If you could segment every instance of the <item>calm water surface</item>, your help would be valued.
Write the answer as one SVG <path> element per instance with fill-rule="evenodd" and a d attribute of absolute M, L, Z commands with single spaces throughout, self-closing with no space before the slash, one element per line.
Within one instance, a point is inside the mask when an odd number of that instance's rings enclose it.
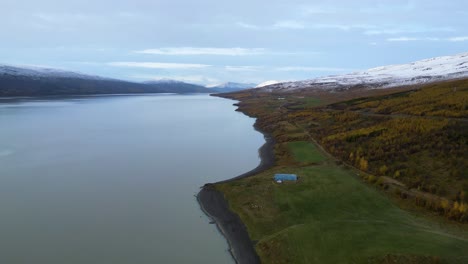
<path fill-rule="evenodd" d="M 95 264 L 198 263 L 233 263 L 225 240 L 201 211 L 194 196 L 204 183 L 227 179 L 255 167 L 259 162 L 257 149 L 265 142 L 262 135 L 252 129 L 254 120 L 234 111 L 233 101 L 201 95 L 137 95 L 44 100 L 3 101 L 0 106 L 0 263 L 29 264 Z"/>

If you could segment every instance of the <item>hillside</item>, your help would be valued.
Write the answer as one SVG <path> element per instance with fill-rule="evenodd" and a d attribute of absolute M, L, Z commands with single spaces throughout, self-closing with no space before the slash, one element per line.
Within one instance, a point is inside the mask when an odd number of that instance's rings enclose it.
<path fill-rule="evenodd" d="M 252 240 L 257 241 L 254 248 L 264 263 L 466 263 L 468 208 L 468 147 L 468 78 L 409 87 L 367 90 L 360 88 L 330 92 L 304 90 L 291 93 L 258 93 L 255 89 L 222 96 L 239 100 L 239 110 L 257 119 L 256 127 L 274 138 L 275 166 L 254 176 L 214 185 L 216 189 L 224 194 L 230 206 L 240 217 L 245 224 Z M 299 177 L 299 182 L 276 184 L 271 177 L 276 173 L 296 173 Z"/>

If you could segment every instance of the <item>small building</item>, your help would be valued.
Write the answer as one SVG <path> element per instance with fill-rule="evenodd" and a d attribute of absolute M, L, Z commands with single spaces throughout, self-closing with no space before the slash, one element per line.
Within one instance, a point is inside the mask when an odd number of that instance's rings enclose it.
<path fill-rule="evenodd" d="M 297 181 L 298 178 L 296 174 L 275 174 L 274 179 L 275 181 L 279 183 L 285 181 Z"/>

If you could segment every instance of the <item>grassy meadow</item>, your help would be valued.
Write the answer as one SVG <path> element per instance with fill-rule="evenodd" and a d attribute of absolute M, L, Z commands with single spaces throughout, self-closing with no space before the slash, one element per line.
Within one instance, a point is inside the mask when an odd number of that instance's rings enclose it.
<path fill-rule="evenodd" d="M 298 166 L 276 167 L 255 176 L 217 186 L 225 195 L 234 211 L 238 213 L 246 225 L 253 241 L 257 241 L 256 249 L 264 263 L 468 263 L 468 236 L 466 230 L 461 227 L 445 227 L 441 223 L 419 217 L 401 209 L 376 189 L 361 182 L 354 171 L 338 165 L 328 159 L 311 142 L 290 142 L 288 146 Z M 272 180 L 273 174 L 280 173 L 296 173 L 300 178 L 298 182 L 278 184 Z"/>

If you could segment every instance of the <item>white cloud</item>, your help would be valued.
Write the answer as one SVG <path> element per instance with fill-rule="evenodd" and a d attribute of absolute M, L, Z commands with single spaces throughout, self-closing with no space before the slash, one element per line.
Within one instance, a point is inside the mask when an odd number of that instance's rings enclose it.
<path fill-rule="evenodd" d="M 405 2 L 400 4 L 398 3 L 391 4 L 389 3 L 378 3 L 378 2 L 372 5 L 364 7 L 359 9 L 359 12 L 366 14 L 387 14 L 404 13 L 414 11 L 417 7 L 415 2 L 413 1 L 402 1 Z"/>
<path fill-rule="evenodd" d="M 368 30 L 363 33 L 366 35 L 373 35 L 390 34 L 395 34 L 402 33 L 402 31 L 401 30 L 391 29 L 374 29 L 372 30 Z"/>
<path fill-rule="evenodd" d="M 302 22 L 292 20 L 289 20 L 285 21 L 281 21 L 277 22 L 272 26 L 275 28 L 299 29 L 304 29 L 308 28 L 317 29 L 336 29 L 341 30 L 362 29 L 368 29 L 375 28 L 375 26 L 374 25 L 362 24 L 306 24 Z"/>
<path fill-rule="evenodd" d="M 402 37 L 390 38 L 386 39 L 387 41 L 392 42 L 399 42 L 418 41 L 438 41 L 459 42 L 468 41 L 468 36 L 461 36 L 459 37 L 442 38 L 436 37 L 419 37 L 421 38 L 415 37 Z"/>
<path fill-rule="evenodd" d="M 281 20 L 283 21 L 278 21 L 272 25 L 268 26 L 262 26 L 243 23 L 237 23 L 238 26 L 249 29 L 262 30 L 267 30 L 290 29 L 297 29 L 295 30 L 304 29 L 330 29 L 343 30 L 345 31 L 355 29 L 359 29 L 368 30 L 376 28 L 376 25 L 362 24 L 320 24 L 308 23 L 300 21 L 294 20 Z"/>
<path fill-rule="evenodd" d="M 468 36 L 463 36 L 459 37 L 453 37 L 448 39 L 448 41 L 455 42 L 459 42 L 468 41 Z"/>
<path fill-rule="evenodd" d="M 232 48 L 208 48 L 186 47 L 166 47 L 168 48 L 147 49 L 145 50 L 135 51 L 135 53 L 145 54 L 162 55 L 213 55 L 236 56 L 259 55 L 263 54 L 267 51 L 262 48 L 238 48 L 240 47 Z"/>
<path fill-rule="evenodd" d="M 56 14 L 54 13 L 37 13 L 32 16 L 40 20 L 51 23 L 60 23 L 73 21 L 76 22 L 83 22 L 88 20 L 92 18 L 93 19 L 96 17 L 87 14 L 77 13 Z"/>
<path fill-rule="evenodd" d="M 262 28 L 261 27 L 256 25 L 251 24 L 243 22 L 237 22 L 236 25 L 243 28 L 249 29 L 253 29 L 257 30 Z"/>
<path fill-rule="evenodd" d="M 334 29 L 343 30 L 347 31 L 353 29 L 371 29 L 377 27 L 373 25 L 363 24 L 350 24 L 352 25 L 346 24 L 315 24 L 310 27 L 312 27 L 318 29 Z"/>
<path fill-rule="evenodd" d="M 304 29 L 305 27 L 305 26 L 302 22 L 291 20 L 286 20 L 284 21 L 280 21 L 276 22 L 273 26 L 275 28 L 296 29 Z"/>
<path fill-rule="evenodd" d="M 172 63 L 150 62 L 110 62 L 106 65 L 117 67 L 129 67 L 142 68 L 163 69 L 187 69 L 206 68 L 211 66 L 212 65 L 200 64 L 176 63 Z"/>
<path fill-rule="evenodd" d="M 364 34 L 369 35 L 392 35 L 396 34 L 413 33 L 418 33 L 439 32 L 452 32 L 456 31 L 452 28 L 448 27 L 433 27 L 419 26 L 415 26 L 413 27 L 391 28 L 372 29 L 370 30 L 365 31 Z"/>
<path fill-rule="evenodd" d="M 388 38 L 387 41 L 392 42 L 404 42 L 413 41 L 417 41 L 421 40 L 420 38 L 408 37 L 398 37 L 394 38 Z"/>
<path fill-rule="evenodd" d="M 262 69 L 264 67 L 258 66 L 225 66 L 225 70 L 230 71 L 240 71 L 238 72 L 245 71 L 258 71 Z"/>
<path fill-rule="evenodd" d="M 316 6 L 310 6 L 306 7 L 303 7 L 302 9 L 302 13 L 305 15 L 309 15 L 328 14 L 335 14 L 339 13 L 339 10 L 335 7 Z"/>
<path fill-rule="evenodd" d="M 118 11 L 117 16 L 124 18 L 139 18 L 137 17 L 142 16 L 144 15 L 137 13 L 127 12 L 123 11 L 125 12 L 119 12 Z"/>

